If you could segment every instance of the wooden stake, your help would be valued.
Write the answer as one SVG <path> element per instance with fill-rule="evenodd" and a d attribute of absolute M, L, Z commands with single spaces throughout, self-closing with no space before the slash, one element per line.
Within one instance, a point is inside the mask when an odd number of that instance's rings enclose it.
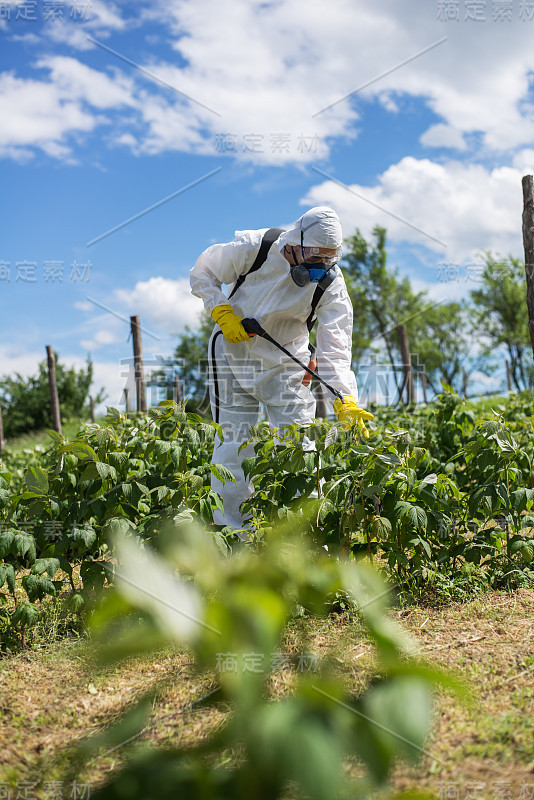
<path fill-rule="evenodd" d="M 467 399 L 468 373 L 464 370 L 462 370 L 462 393 L 463 397 Z"/>
<path fill-rule="evenodd" d="M 404 385 L 406 386 L 407 392 L 407 404 L 413 403 L 415 394 L 414 389 L 414 384 L 412 366 L 407 334 L 406 326 L 402 324 L 396 327 L 399 342 L 405 378 L 403 387 L 400 396 L 401 402 L 404 391 Z"/>
<path fill-rule="evenodd" d="M 422 385 L 423 393 L 424 403 L 427 404 L 427 380 L 426 373 L 423 371 L 421 374 Z"/>
<path fill-rule="evenodd" d="M 3 436 L 3 428 L 2 411 L 0 406 L 0 456 L 3 451 L 5 443 Z"/>
<path fill-rule="evenodd" d="M 178 403 L 180 402 L 182 398 L 181 393 L 180 383 L 178 374 L 177 376 L 176 374 L 175 379 L 174 386 L 175 402 Z"/>
<path fill-rule="evenodd" d="M 141 331 L 139 316 L 135 315 L 130 317 L 134 355 L 135 375 L 136 397 L 136 405 L 138 413 L 147 411 L 146 398 L 146 389 L 143 365 L 143 357 Z"/>
<path fill-rule="evenodd" d="M 512 384 L 512 380 L 511 369 L 510 364 L 508 360 L 505 361 L 506 365 L 506 369 L 507 383 L 508 392 L 510 393 L 513 391 Z"/>
<path fill-rule="evenodd" d="M 92 423 L 96 423 L 94 398 L 91 396 L 89 396 L 90 406 L 90 415 Z"/>
<path fill-rule="evenodd" d="M 124 387 L 125 406 L 126 414 L 128 414 L 130 410 L 129 403 L 129 391 L 128 387 Z"/>
<path fill-rule="evenodd" d="M 48 376 L 53 427 L 55 431 L 62 434 L 61 423 L 59 401 L 57 388 L 56 375 L 55 355 L 52 346 L 46 346 L 48 365 Z"/>
<path fill-rule="evenodd" d="M 534 179 L 532 175 L 527 175 L 522 178 L 523 202 L 522 228 L 525 259 L 525 267 L 527 287 L 526 297 L 528 313 L 530 338 L 532 347 L 534 354 L 534 237 Z"/>

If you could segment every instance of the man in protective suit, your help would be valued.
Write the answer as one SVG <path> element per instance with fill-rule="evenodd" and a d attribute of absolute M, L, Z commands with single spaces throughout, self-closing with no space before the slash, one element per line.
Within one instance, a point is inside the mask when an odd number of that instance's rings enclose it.
<path fill-rule="evenodd" d="M 245 479 L 241 464 L 245 457 L 255 454 L 251 446 L 239 452 L 240 445 L 250 436 L 250 426 L 258 423 L 261 402 L 265 405 L 270 425 L 279 428 L 295 423 L 306 424 L 315 418 L 315 400 L 309 387 L 302 384 L 302 369 L 261 336 L 249 336 L 241 323 L 243 318 L 254 318 L 278 342 L 300 360 L 309 362 L 309 328 L 313 319 L 317 319 L 317 354 L 319 375 L 343 395 L 343 401 L 335 399 L 333 409 L 345 430 L 358 423 L 364 436 L 368 434 L 363 421 L 373 416 L 357 406 L 358 392 L 355 376 L 351 370 L 351 353 L 353 318 L 352 306 L 338 262 L 342 255 L 342 228 L 336 213 L 330 207 L 320 206 L 308 210 L 289 230 L 269 229 L 236 231 L 234 241 L 211 246 L 201 254 L 190 272 L 191 293 L 201 298 L 216 323 L 209 345 L 210 399 L 214 419 L 223 428 L 224 442 L 216 438 L 213 461 L 229 468 L 236 479 L 236 484 L 212 478 L 212 487 L 223 498 L 224 514 L 216 510 L 213 522 L 240 530 L 247 526 L 239 507 L 252 490 L 251 484 Z M 223 283 L 229 286 L 228 297 L 221 290 Z"/>

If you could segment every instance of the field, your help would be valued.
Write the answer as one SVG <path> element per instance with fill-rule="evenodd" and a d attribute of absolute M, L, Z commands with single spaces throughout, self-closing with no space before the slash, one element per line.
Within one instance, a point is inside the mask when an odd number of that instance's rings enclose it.
<path fill-rule="evenodd" d="M 447 391 L 428 407 L 377 410 L 368 441 L 321 422 L 311 431 L 316 450 L 306 451 L 299 428 L 278 439 L 263 425 L 256 432 L 256 456 L 246 464 L 256 489 L 248 504 L 256 526 L 253 544 L 238 549 L 230 531 L 210 526 L 219 498 L 209 489 L 210 472 L 231 481 L 224 467 L 209 465 L 215 427 L 170 402 L 132 419 L 112 409 L 98 425 L 85 425 L 69 439 L 53 436 L 36 447 L 9 447 L 0 466 L 2 619 L 0 787 L 15 798 L 25 785 L 38 797 L 100 795 L 104 797 L 174 797 L 178 786 L 190 797 L 362 797 L 378 790 L 388 796 L 407 791 L 443 798 L 534 798 L 534 753 L 531 722 L 534 710 L 534 589 L 532 396 L 526 395 L 469 404 Z M 165 610 L 160 597 L 172 598 L 176 569 L 183 579 L 172 609 Z M 276 651 L 280 657 L 268 670 L 265 659 Z M 131 549 L 136 530 L 145 548 Z"/>

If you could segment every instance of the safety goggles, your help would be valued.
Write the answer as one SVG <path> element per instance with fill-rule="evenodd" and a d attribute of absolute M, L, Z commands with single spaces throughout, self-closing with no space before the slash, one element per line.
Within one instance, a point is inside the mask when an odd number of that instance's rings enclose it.
<path fill-rule="evenodd" d="M 340 260 L 342 253 L 341 248 L 337 248 L 336 252 L 332 255 L 332 250 L 325 249 L 317 246 L 304 246 L 303 241 L 303 232 L 301 229 L 301 249 L 303 257 L 305 263 L 309 264 L 314 262 L 323 264 L 328 268 L 332 267 Z"/>

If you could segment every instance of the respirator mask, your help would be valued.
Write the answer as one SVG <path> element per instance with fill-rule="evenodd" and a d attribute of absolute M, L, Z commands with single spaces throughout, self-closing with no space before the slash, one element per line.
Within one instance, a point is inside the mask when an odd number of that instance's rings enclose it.
<path fill-rule="evenodd" d="M 290 274 L 295 284 L 300 287 L 304 287 L 310 283 L 318 283 L 329 277 L 328 284 L 334 279 L 333 269 L 341 257 L 341 253 L 336 252 L 336 255 L 327 256 L 320 252 L 322 248 L 314 246 L 309 247 L 305 247 L 303 241 L 303 236 L 304 232 L 301 227 L 301 252 L 304 260 L 301 264 L 297 263 L 290 267 Z M 294 247 L 290 246 L 294 262 L 298 261 Z"/>

